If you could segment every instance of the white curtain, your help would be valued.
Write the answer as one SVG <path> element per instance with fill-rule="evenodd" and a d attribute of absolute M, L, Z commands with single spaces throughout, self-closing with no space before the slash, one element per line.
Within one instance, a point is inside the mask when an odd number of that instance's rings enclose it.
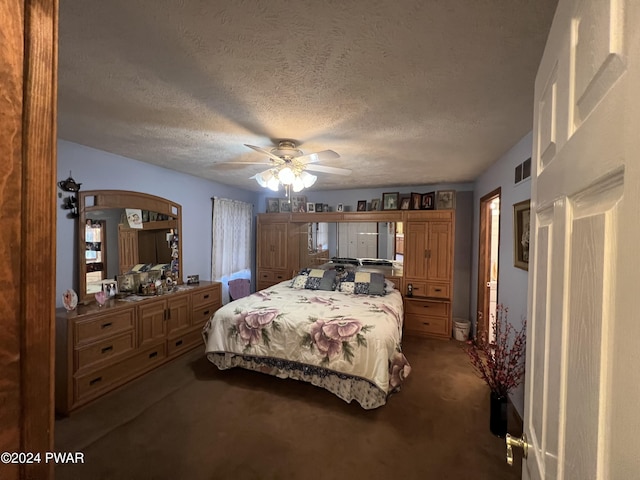
<path fill-rule="evenodd" d="M 251 278 L 251 241 L 252 235 L 251 228 L 252 224 L 253 206 L 247 203 L 223 198 L 213 198 L 212 243 L 212 263 L 211 278 L 222 283 L 222 295 L 223 303 L 228 303 L 229 299 L 227 282 L 232 279 L 239 278 Z"/>

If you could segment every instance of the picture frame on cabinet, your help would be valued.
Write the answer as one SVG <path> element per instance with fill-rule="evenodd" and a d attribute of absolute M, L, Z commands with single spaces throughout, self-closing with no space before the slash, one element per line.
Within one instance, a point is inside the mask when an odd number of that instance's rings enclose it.
<path fill-rule="evenodd" d="M 397 210 L 399 205 L 399 192 L 388 192 L 382 194 L 382 210 Z"/>
<path fill-rule="evenodd" d="M 344 207 L 342 203 L 338 203 L 336 208 L 336 212 L 342 212 L 344 211 Z"/>
<path fill-rule="evenodd" d="M 421 207 L 422 203 L 422 194 L 418 193 L 413 193 L 412 191 L 411 196 L 411 207 L 410 209 L 415 210 L 419 210 L 423 207 Z"/>
<path fill-rule="evenodd" d="M 318 212 L 322 213 L 324 209 L 323 204 L 321 203 L 315 203 L 315 212 L 318 213 Z"/>
<path fill-rule="evenodd" d="M 279 201 L 279 212 L 282 213 L 291 213 L 292 209 L 292 204 L 289 198 L 280 198 Z"/>
<path fill-rule="evenodd" d="M 514 267 L 519 268 L 524 270 L 528 270 L 529 256 L 530 215 L 530 200 L 526 200 L 513 205 L 514 245 Z"/>
<path fill-rule="evenodd" d="M 436 208 L 440 210 L 441 209 L 455 209 L 455 202 L 456 194 L 455 190 L 443 190 L 437 191 L 436 198 Z"/>
<path fill-rule="evenodd" d="M 411 196 L 406 195 L 408 196 L 402 196 L 400 199 L 400 210 L 409 210 L 411 206 Z"/>
<path fill-rule="evenodd" d="M 359 200 L 357 203 L 357 211 L 366 211 L 367 209 L 367 204 L 366 200 Z"/>
<path fill-rule="evenodd" d="M 306 213 L 306 206 L 307 200 L 306 196 L 302 195 L 292 195 L 291 198 L 291 211 L 294 213 Z"/>
<path fill-rule="evenodd" d="M 372 199 L 370 205 L 370 210 L 373 211 L 378 211 L 380 207 L 380 199 L 376 198 L 374 199 Z"/>
<path fill-rule="evenodd" d="M 431 210 L 435 209 L 436 201 L 436 193 L 434 192 L 428 192 L 430 193 L 423 194 L 421 197 L 421 208 L 425 210 Z"/>
<path fill-rule="evenodd" d="M 267 208 L 266 213 L 279 213 L 280 211 L 279 200 L 281 199 L 275 198 L 267 198 L 266 200 L 267 204 Z"/>
<path fill-rule="evenodd" d="M 311 213 L 315 213 L 315 203 L 311 202 L 307 202 L 307 212 Z"/>

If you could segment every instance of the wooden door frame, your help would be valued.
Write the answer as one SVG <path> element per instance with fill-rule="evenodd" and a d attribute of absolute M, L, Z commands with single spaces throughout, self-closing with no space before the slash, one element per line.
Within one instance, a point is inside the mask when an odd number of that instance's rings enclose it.
<path fill-rule="evenodd" d="M 47 479 L 53 477 L 53 465 L 44 461 L 44 452 L 53 451 L 53 396 L 55 300 L 56 224 L 57 203 L 56 194 L 56 121 L 58 17 L 58 0 L 3 0 L 0 4 L 0 69 L 2 75 L 2 113 L 0 117 L 0 154 L 3 164 L 0 174 L 0 202 L 3 214 L 3 231 L 0 237 L 0 264 L 4 277 L 3 287 L 0 291 L 0 304 L 2 311 L 0 318 L 0 377 L 2 384 L 0 391 L 0 447 L 2 451 L 41 453 L 41 462 L 22 465 L 0 463 L 0 476 L 4 479 L 32 478 Z"/>
<path fill-rule="evenodd" d="M 485 284 L 490 280 L 491 230 L 490 218 L 491 214 L 490 203 L 496 198 L 501 199 L 501 186 L 494 190 L 481 197 L 479 207 L 479 242 L 478 265 L 477 300 L 477 309 L 476 337 L 480 340 L 487 340 L 487 333 L 489 330 L 489 292 Z"/>

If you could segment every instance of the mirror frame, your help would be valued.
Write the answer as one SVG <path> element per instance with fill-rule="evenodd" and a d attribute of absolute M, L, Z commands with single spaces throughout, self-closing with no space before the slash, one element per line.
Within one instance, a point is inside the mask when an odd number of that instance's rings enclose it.
<path fill-rule="evenodd" d="M 178 284 L 183 283 L 182 276 L 182 247 L 183 239 L 181 205 L 164 198 L 139 192 L 120 190 L 95 190 L 78 192 L 79 211 L 78 228 L 78 285 L 78 294 L 79 302 L 86 304 L 94 300 L 93 295 L 86 293 L 85 228 L 88 213 L 98 210 L 133 208 L 163 214 L 176 219 L 169 221 L 176 224 L 173 228 L 177 228 L 179 237 L 178 246 Z M 94 197 L 93 205 L 87 205 L 87 197 Z"/>

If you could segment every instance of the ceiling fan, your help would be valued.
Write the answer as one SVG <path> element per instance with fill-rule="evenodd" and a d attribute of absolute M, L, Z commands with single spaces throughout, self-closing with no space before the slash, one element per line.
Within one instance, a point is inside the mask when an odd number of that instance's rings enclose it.
<path fill-rule="evenodd" d="M 309 171 L 343 175 L 351 175 L 351 170 L 349 169 L 319 165 L 320 161 L 341 158 L 336 152 L 329 150 L 306 154 L 296 147 L 295 141 L 287 140 L 281 140 L 277 147 L 267 150 L 256 146 L 245 144 L 245 146 L 265 155 L 268 157 L 268 161 L 256 162 L 231 162 L 235 164 L 262 165 L 269 165 L 268 169 L 251 177 L 255 179 L 259 185 L 277 191 L 281 183 L 287 191 L 291 187 L 295 193 L 313 185 L 318 178 Z"/>

